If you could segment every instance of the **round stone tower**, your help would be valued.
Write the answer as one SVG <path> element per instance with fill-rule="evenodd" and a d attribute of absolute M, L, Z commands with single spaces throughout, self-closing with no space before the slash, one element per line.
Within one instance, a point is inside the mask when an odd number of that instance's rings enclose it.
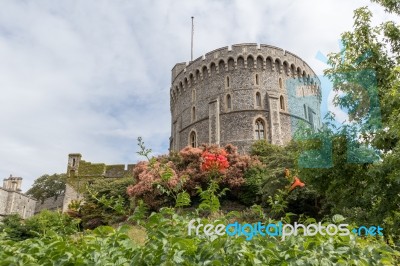
<path fill-rule="evenodd" d="M 320 108 L 321 99 L 320 82 L 311 68 L 299 57 L 289 52 L 279 48 L 267 45 L 247 44 L 239 44 L 229 47 L 224 47 L 210 52 L 188 63 L 177 63 L 172 70 L 172 84 L 170 92 L 170 104 L 172 121 L 171 126 L 170 150 L 177 151 L 189 145 L 194 147 L 204 143 L 224 145 L 230 143 L 238 147 L 241 153 L 247 152 L 254 141 L 264 139 L 274 144 L 282 145 L 290 141 L 294 132 L 300 123 L 304 123 L 316 130 L 321 127 Z"/>

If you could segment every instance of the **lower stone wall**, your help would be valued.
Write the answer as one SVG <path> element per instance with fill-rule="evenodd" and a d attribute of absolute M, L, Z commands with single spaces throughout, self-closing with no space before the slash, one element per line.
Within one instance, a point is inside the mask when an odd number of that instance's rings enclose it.
<path fill-rule="evenodd" d="M 53 197 L 45 199 L 43 202 L 39 200 L 36 205 L 35 212 L 35 214 L 38 213 L 43 210 L 62 210 L 63 208 L 63 203 L 65 195 L 60 195 L 57 197 Z"/>
<path fill-rule="evenodd" d="M 82 199 L 82 197 L 71 185 L 67 184 L 66 183 L 66 187 L 65 194 L 63 200 L 62 208 L 62 212 L 66 212 L 68 210 L 68 206 L 71 202 L 73 200 Z"/>
<path fill-rule="evenodd" d="M 0 188 L 0 216 L 4 216 L 7 215 L 6 209 L 7 205 L 8 197 L 9 192 Z"/>
<path fill-rule="evenodd" d="M 14 191 L 10 191 L 0 188 L 0 216 L 5 216 L 11 214 L 18 214 L 24 219 L 28 218 L 34 215 L 36 203 L 37 201 L 19 192 Z"/>

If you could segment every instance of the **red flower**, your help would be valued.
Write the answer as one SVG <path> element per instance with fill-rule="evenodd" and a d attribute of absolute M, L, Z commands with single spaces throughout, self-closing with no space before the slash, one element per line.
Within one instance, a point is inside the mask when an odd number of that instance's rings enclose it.
<path fill-rule="evenodd" d="M 229 167 L 229 163 L 226 156 L 227 155 L 225 151 L 224 150 L 220 150 L 215 153 L 212 153 L 206 150 L 202 153 L 202 157 L 203 161 L 201 165 L 201 170 L 204 171 L 216 171 L 223 172 Z"/>
<path fill-rule="evenodd" d="M 290 191 L 291 191 L 297 187 L 299 186 L 300 187 L 304 187 L 305 185 L 304 183 L 300 181 L 300 179 L 296 176 L 294 177 L 295 181 L 292 184 L 289 190 Z"/>

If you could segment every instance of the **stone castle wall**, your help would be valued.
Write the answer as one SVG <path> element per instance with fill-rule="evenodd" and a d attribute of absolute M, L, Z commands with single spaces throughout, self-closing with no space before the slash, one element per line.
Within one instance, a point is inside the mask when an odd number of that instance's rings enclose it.
<path fill-rule="evenodd" d="M 78 153 L 73 153 L 68 155 L 67 174 L 68 179 L 65 192 L 63 196 L 63 200 L 61 209 L 65 213 L 68 209 L 68 205 L 74 200 L 82 200 L 83 198 L 82 192 L 85 188 L 85 186 L 96 180 L 103 179 L 107 179 L 120 178 L 128 176 L 133 174 L 133 169 L 135 166 L 135 164 L 129 164 L 127 165 L 123 164 L 109 165 L 102 163 L 95 163 L 89 162 L 82 160 L 82 155 Z"/>
<path fill-rule="evenodd" d="M 225 47 L 212 51 L 188 64 L 178 63 L 172 70 L 172 86 L 170 91 L 171 127 L 170 149 L 176 151 L 193 144 L 193 135 L 195 135 L 195 146 L 205 143 L 214 143 L 222 145 L 231 143 L 237 146 L 242 153 L 249 150 L 251 144 L 257 139 L 256 126 L 258 119 L 262 121 L 265 133 L 263 138 L 274 144 L 282 145 L 290 141 L 293 133 L 301 121 L 315 128 L 320 128 L 320 105 L 321 99 L 320 82 L 311 68 L 299 57 L 282 49 L 273 46 L 252 44 L 238 44 L 231 47 Z M 303 110 L 310 110 L 311 115 Z"/>
<path fill-rule="evenodd" d="M 54 211 L 58 210 L 62 210 L 65 194 L 63 194 L 56 197 L 51 197 L 44 200 L 43 202 L 39 200 L 40 201 L 37 201 L 35 209 L 35 214 L 38 213 L 43 210 L 50 210 Z"/>
<path fill-rule="evenodd" d="M 10 214 L 18 214 L 24 219 L 33 216 L 35 211 L 36 204 L 36 200 L 27 196 L 20 192 L 9 190 L 0 187 L 0 218 Z"/>

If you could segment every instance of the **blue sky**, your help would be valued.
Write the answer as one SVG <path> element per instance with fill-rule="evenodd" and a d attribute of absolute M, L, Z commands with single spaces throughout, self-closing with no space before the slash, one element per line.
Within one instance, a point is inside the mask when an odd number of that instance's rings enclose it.
<path fill-rule="evenodd" d="M 305 1 L 277 0 L 234 0 L 230 1 L 202 0 L 151 0 L 93 0 L 25 1 L 5 0 L 0 3 L 0 173 L 0 177 L 6 178 L 11 174 L 24 177 L 23 190 L 28 189 L 36 178 L 44 174 L 65 173 L 68 153 L 82 153 L 83 159 L 94 162 L 119 163 L 133 163 L 138 160 L 136 138 L 141 135 L 146 143 L 156 154 L 167 153 L 170 131 L 169 94 L 171 70 L 175 63 L 190 60 L 190 17 L 195 16 L 194 58 L 217 48 L 238 43 L 262 43 L 274 45 L 293 52 L 305 60 L 319 75 L 327 65 L 315 58 L 318 51 L 324 54 L 338 50 L 339 33 L 352 28 L 352 13 L 355 8 L 368 5 L 374 13 L 374 23 L 390 18 L 380 7 L 365 0 L 309 0 Z"/>

